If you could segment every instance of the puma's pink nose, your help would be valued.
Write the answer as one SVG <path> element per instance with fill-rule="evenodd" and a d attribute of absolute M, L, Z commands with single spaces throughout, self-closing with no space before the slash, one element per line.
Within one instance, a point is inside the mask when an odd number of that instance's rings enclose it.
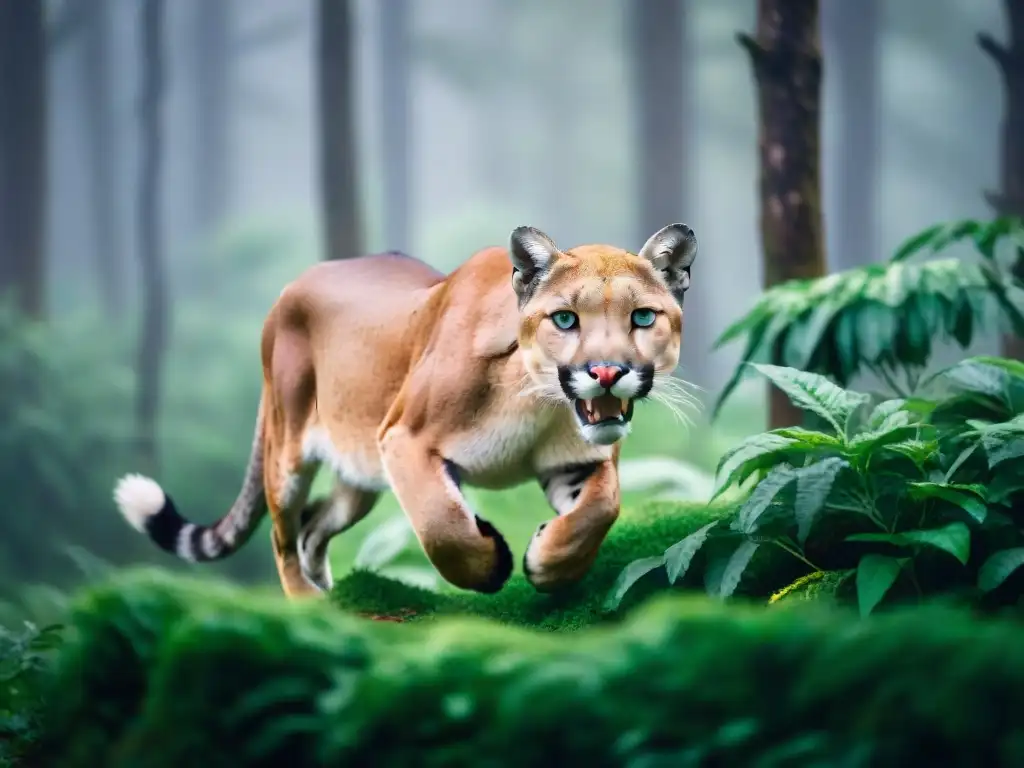
<path fill-rule="evenodd" d="M 607 389 L 613 386 L 626 372 L 625 368 L 621 366 L 613 364 L 602 363 L 594 365 L 588 366 L 588 372 L 591 377 L 597 380 L 600 386 Z"/>

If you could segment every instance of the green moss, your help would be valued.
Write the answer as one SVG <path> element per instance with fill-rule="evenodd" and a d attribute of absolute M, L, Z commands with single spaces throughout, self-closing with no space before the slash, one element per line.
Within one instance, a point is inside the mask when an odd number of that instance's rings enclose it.
<path fill-rule="evenodd" d="M 1018 625 L 935 608 L 894 612 L 861 622 L 851 613 L 798 603 L 781 610 L 725 605 L 697 596 L 658 596 L 621 622 L 567 636 L 517 628 L 474 617 L 452 617 L 415 626 L 370 622 L 323 609 L 322 602 L 289 603 L 199 581 L 129 573 L 85 596 L 74 615 L 75 638 L 62 654 L 57 683 L 67 700 L 55 702 L 41 765 L 172 768 L 200 761 L 204 768 L 291 765 L 453 766 L 606 765 L 1024 765 L 1024 653 Z"/>
<path fill-rule="evenodd" d="M 364 571 L 353 571 L 337 583 L 332 594 L 333 601 L 346 611 L 369 616 L 414 621 L 452 615 L 472 615 L 491 618 L 503 623 L 555 630 L 572 630 L 611 618 L 602 608 L 605 598 L 622 569 L 633 560 L 660 554 L 670 546 L 707 523 L 725 516 L 731 511 L 725 507 L 663 502 L 653 502 L 624 512 L 613 528 L 588 576 L 573 588 L 557 595 L 541 595 L 519 574 L 514 575 L 499 593 L 492 595 L 450 590 L 434 594 Z M 634 605 L 655 590 L 667 586 L 663 575 L 655 572 L 631 589 L 623 608 Z"/>

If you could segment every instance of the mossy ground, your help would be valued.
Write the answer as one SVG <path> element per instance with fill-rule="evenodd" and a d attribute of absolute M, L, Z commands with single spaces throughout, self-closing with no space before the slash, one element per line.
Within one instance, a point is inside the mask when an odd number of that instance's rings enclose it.
<path fill-rule="evenodd" d="M 652 502 L 624 512 L 613 528 L 588 576 L 576 586 L 557 595 L 539 594 L 518 570 L 500 592 L 490 595 L 448 589 L 432 592 L 403 584 L 368 571 L 354 570 L 336 583 L 331 599 L 344 610 L 375 617 L 412 621 L 455 615 L 472 615 L 493 619 L 503 623 L 545 629 L 573 629 L 610 619 L 612 615 L 602 607 L 621 570 L 632 560 L 657 554 L 707 523 L 727 516 L 731 511 L 728 507 L 662 502 Z M 652 590 L 666 585 L 661 574 L 653 573 L 629 592 L 624 608 L 633 605 Z"/>
<path fill-rule="evenodd" d="M 661 595 L 634 609 L 616 626 L 585 629 L 568 638 L 468 616 L 410 626 L 364 621 L 312 602 L 297 604 L 210 581 L 141 572 L 122 575 L 79 598 L 72 619 L 73 635 L 59 658 L 46 737 L 33 757 L 37 764 L 76 768 L 175 768 L 200 760 L 204 768 L 286 765 L 491 766 L 564 764 L 598 766 L 674 765 L 781 766 L 1021 765 L 1024 760 L 1024 659 L 1018 625 L 996 620 L 980 621 L 944 608 L 908 609 L 860 621 L 850 612 L 802 602 L 774 609 L 720 603 L 698 595 Z"/>

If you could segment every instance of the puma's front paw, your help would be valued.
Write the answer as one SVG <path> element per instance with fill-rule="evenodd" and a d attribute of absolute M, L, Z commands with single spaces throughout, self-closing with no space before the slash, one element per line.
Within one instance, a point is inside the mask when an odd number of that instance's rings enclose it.
<path fill-rule="evenodd" d="M 540 525 L 531 539 L 523 559 L 523 568 L 525 576 L 538 592 L 551 593 L 578 583 L 588 572 L 597 554 L 599 545 L 590 547 L 580 546 L 580 542 L 570 542 L 568 546 L 559 543 L 560 535 L 559 529 L 565 526 L 565 518 L 556 519 Z"/>

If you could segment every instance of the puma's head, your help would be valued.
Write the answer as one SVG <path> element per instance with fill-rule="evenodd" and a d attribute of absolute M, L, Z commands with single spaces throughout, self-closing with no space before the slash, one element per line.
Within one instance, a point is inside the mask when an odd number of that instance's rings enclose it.
<path fill-rule="evenodd" d="M 693 230 L 684 224 L 671 224 L 652 235 L 637 255 L 608 245 L 585 245 L 561 252 L 547 235 L 531 227 L 520 227 L 511 232 L 509 253 L 514 267 L 512 281 L 520 306 L 519 344 L 534 394 L 571 404 L 585 441 L 607 446 L 627 435 L 635 401 L 679 386 L 668 376 L 678 365 L 682 334 L 682 305 L 698 245 Z"/>

